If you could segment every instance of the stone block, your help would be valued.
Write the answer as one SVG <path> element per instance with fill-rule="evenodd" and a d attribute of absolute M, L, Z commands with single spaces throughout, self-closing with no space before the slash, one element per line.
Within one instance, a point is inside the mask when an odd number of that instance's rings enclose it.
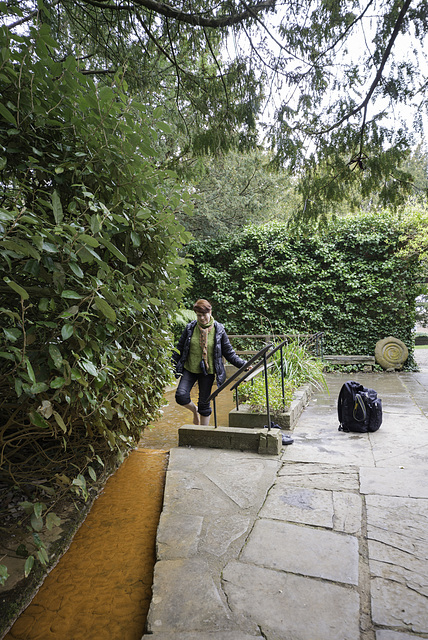
<path fill-rule="evenodd" d="M 256 452 L 260 454 L 276 455 L 280 453 L 282 445 L 282 440 L 281 433 L 277 428 L 270 431 L 263 429 L 253 429 L 222 427 L 214 427 L 195 425 L 184 425 L 178 429 L 179 446 L 186 446 L 235 450 Z"/>
<path fill-rule="evenodd" d="M 281 453 L 282 443 L 282 438 L 281 433 L 279 429 L 273 429 L 269 431 L 266 429 L 260 430 L 258 453 L 261 454 L 275 455 Z"/>

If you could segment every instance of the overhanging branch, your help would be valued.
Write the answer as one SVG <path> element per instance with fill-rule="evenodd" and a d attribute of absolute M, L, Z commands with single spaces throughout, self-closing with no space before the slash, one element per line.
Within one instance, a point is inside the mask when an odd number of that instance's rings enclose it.
<path fill-rule="evenodd" d="M 98 0 L 80 0 L 85 4 L 104 9 L 105 10 L 134 12 L 139 7 L 143 7 L 165 17 L 174 19 L 180 22 L 184 22 L 193 26 L 199 26 L 213 28 L 218 28 L 232 26 L 254 16 L 256 14 L 274 8 L 276 0 L 266 0 L 248 8 L 243 12 L 216 17 L 208 18 L 197 14 L 185 13 L 165 3 L 154 0 L 134 0 L 133 4 L 112 4 Z"/>
<path fill-rule="evenodd" d="M 358 113 L 363 110 L 365 112 L 373 94 L 381 79 L 387 61 L 391 53 L 394 44 L 412 0 L 406 0 L 404 3 L 396 22 L 390 39 L 382 57 L 381 63 L 378 69 L 375 77 L 364 100 L 354 109 L 344 116 L 334 124 L 324 130 L 316 132 L 315 135 L 323 135 L 332 131 Z M 365 124 L 365 116 L 364 118 L 364 126 Z"/>

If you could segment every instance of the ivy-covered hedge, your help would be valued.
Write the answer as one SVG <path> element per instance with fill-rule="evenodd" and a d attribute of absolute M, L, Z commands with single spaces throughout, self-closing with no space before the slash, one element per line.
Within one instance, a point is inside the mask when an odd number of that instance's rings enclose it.
<path fill-rule="evenodd" d="M 403 258 L 400 254 L 402 247 L 402 222 L 392 214 L 363 214 L 332 222 L 323 233 L 299 237 L 291 235 L 284 224 L 248 228 L 238 237 L 210 242 L 194 242 L 189 248 L 195 263 L 192 268 L 192 288 L 188 300 L 204 297 L 212 301 L 214 316 L 226 324 L 229 333 L 256 334 L 267 332 L 324 332 L 324 353 L 329 354 L 374 354 L 376 341 L 391 335 L 402 340 L 413 354 L 413 330 L 415 319 L 415 298 L 421 289 L 417 257 Z M 407 365 L 413 366 L 411 356 Z"/>

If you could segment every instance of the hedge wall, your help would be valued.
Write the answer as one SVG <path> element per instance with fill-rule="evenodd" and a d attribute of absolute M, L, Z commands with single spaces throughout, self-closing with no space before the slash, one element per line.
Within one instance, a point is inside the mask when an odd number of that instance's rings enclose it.
<path fill-rule="evenodd" d="M 210 242 L 193 242 L 189 248 L 194 262 L 192 269 L 192 285 L 188 303 L 200 296 L 212 300 L 214 316 L 225 324 L 229 333 L 292 332 L 324 332 L 324 353 L 329 354 L 373 354 L 377 340 L 391 335 L 403 341 L 412 355 L 414 346 L 412 330 L 415 322 L 415 298 L 420 290 L 420 275 L 416 257 L 405 259 L 399 254 L 403 247 L 401 220 L 390 214 L 365 214 L 335 221 L 322 233 L 299 237 L 291 235 L 285 225 L 277 224 L 246 229 L 238 237 Z M 410 355 L 408 366 L 414 365 Z"/>

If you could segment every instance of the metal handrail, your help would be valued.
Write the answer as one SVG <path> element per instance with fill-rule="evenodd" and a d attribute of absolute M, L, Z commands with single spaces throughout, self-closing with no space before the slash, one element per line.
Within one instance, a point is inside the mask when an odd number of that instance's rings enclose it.
<path fill-rule="evenodd" d="M 263 347 L 260 351 L 249 359 L 240 369 L 235 372 L 221 385 L 211 394 L 207 400 L 207 402 L 213 401 L 214 417 L 215 428 L 217 428 L 217 419 L 216 404 L 215 400 L 218 395 L 235 380 L 241 376 L 239 383 L 243 382 L 252 371 L 247 369 L 253 364 L 263 358 L 264 366 L 266 361 L 265 356 L 266 352 L 274 345 L 268 344 Z M 270 420 L 269 422 L 269 429 L 270 427 Z"/>
<path fill-rule="evenodd" d="M 268 423 L 267 428 L 271 430 L 270 410 L 267 373 L 268 367 L 267 362 L 279 349 L 280 350 L 282 394 L 283 404 L 285 407 L 284 359 L 283 361 L 283 347 L 289 342 L 289 334 L 280 344 L 274 347 L 272 343 L 267 344 L 255 354 L 237 371 L 231 376 L 208 397 L 208 402 L 213 401 L 214 417 L 215 428 L 217 428 L 217 417 L 216 404 L 215 400 L 218 395 L 236 379 L 235 383 L 231 388 L 232 391 L 236 389 L 236 403 L 238 411 L 239 409 L 239 395 L 238 388 L 241 383 L 254 374 L 254 369 L 247 369 L 253 364 L 259 361 L 263 360 L 263 367 L 265 383 L 267 418 Z M 315 341 L 317 356 L 318 354 L 318 342 L 320 339 L 320 345 L 321 359 L 323 356 L 323 343 L 322 345 L 323 332 L 319 332 L 315 334 L 306 334 L 306 339 L 303 344 Z M 241 336 L 244 337 L 268 337 L 266 336 Z"/>
<path fill-rule="evenodd" d="M 264 370 L 265 384 L 266 404 L 268 427 L 269 431 L 271 427 L 270 412 L 270 408 L 268 386 L 267 370 L 268 368 L 267 364 L 267 360 L 273 356 L 280 349 L 281 367 L 281 372 L 282 394 L 283 406 L 285 406 L 285 393 L 284 374 L 283 349 L 284 345 L 288 343 L 288 337 L 269 352 L 264 354 Z M 239 395 L 238 388 L 242 381 L 244 380 L 242 379 L 236 382 L 230 390 L 236 390 L 236 402 L 237 410 L 239 410 Z"/>

